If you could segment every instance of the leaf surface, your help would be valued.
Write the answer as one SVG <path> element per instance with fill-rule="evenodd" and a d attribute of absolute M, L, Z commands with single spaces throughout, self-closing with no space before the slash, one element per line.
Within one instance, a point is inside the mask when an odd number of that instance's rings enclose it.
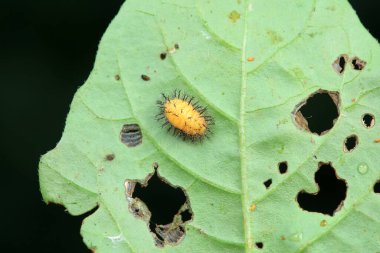
<path fill-rule="evenodd" d="M 380 65 L 380 52 L 378 44 L 363 27 L 347 2 L 338 0 L 296 1 L 269 0 L 263 1 L 190 1 L 182 0 L 148 1 L 130 0 L 125 3 L 105 34 L 100 44 L 94 68 L 85 84 L 79 89 L 73 100 L 63 136 L 56 148 L 42 157 L 39 170 L 41 191 L 45 201 L 63 204 L 72 215 L 82 214 L 98 206 L 97 210 L 84 221 L 81 232 L 88 247 L 100 252 L 360 252 L 375 252 L 379 250 L 380 226 L 380 196 L 374 193 L 373 186 L 380 177 L 378 152 L 380 144 L 373 141 L 378 135 L 378 125 L 366 129 L 362 123 L 362 115 L 367 112 L 379 118 L 380 75 L 377 69 Z M 186 226 L 186 236 L 178 245 L 159 248 L 154 245 L 154 241 L 146 223 L 129 213 L 124 186 L 125 179 L 142 180 L 151 172 L 153 162 L 159 163 L 159 174 L 172 184 L 184 188 L 189 198 L 194 217 Z M 162 129 L 154 117 L 159 111 L 155 104 L 161 93 L 170 94 L 176 89 L 196 97 L 215 119 L 211 137 L 200 143 L 185 142 Z M 319 89 L 339 92 L 341 101 L 339 117 L 330 131 L 321 136 L 299 129 L 295 124 L 292 113 L 297 104 Z M 303 210 L 296 201 L 297 194 L 303 190 L 311 193 L 319 191 L 313 177 L 320 162 L 331 163 L 337 175 L 346 181 L 348 188 L 343 205 L 333 216 Z M 118 139 L 123 124 L 139 123 L 143 136 L 142 144 L 129 149 Z M 363 70 L 354 70 L 348 62 L 341 76 L 331 66 L 340 54 L 362 58 L 367 64 Z M 353 152 L 343 152 L 344 139 L 355 133 L 360 140 Z M 283 175 L 278 172 L 278 162 L 287 161 L 288 169 Z M 273 181 L 268 189 L 263 183 L 269 179 Z M 168 52 L 165 60 L 160 59 L 161 52 Z M 144 81 L 140 75 L 149 75 L 150 81 Z M 110 154 L 116 156 L 111 162 L 105 158 Z M 264 243 L 262 250 L 257 247 L 256 242 Z M 364 165 L 368 169 L 364 172 L 358 168 Z"/>

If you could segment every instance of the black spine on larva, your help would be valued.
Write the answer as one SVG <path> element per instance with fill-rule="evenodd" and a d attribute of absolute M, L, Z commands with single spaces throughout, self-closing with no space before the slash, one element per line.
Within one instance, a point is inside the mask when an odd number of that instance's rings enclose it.
<path fill-rule="evenodd" d="M 202 116 L 207 110 L 207 109 L 208 108 L 204 107 L 203 108 L 199 110 L 199 112 Z"/>
<path fill-rule="evenodd" d="M 163 97 L 165 101 L 169 101 L 169 98 L 163 93 L 160 94 L 163 96 Z M 163 102 L 162 104 L 164 104 Z"/>

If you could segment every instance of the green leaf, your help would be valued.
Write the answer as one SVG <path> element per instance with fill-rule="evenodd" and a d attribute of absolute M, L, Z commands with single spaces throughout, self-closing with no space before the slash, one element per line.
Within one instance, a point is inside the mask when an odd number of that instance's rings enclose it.
<path fill-rule="evenodd" d="M 306 1 L 302 0 L 230 1 L 196 1 L 178 0 L 152 1 L 129 0 L 123 6 L 101 41 L 94 68 L 86 82 L 75 95 L 62 138 L 55 149 L 42 157 L 39 170 L 41 191 L 45 201 L 63 204 L 72 215 L 82 214 L 98 206 L 95 212 L 85 219 L 81 230 L 85 243 L 97 252 L 350 252 L 375 252 L 379 250 L 380 226 L 380 197 L 373 188 L 380 175 L 378 152 L 380 144 L 373 141 L 379 137 L 378 124 L 371 128 L 364 127 L 361 115 L 368 113 L 380 118 L 379 100 L 380 92 L 380 47 L 362 26 L 348 3 L 340 0 Z M 194 218 L 185 224 L 186 236 L 176 245 L 155 246 L 155 241 L 145 221 L 137 218 L 130 212 L 124 186 L 125 180 L 143 180 L 153 172 L 153 162 L 158 162 L 160 175 L 173 185 L 183 187 L 189 199 Z M 210 138 L 200 143 L 187 142 L 166 132 L 154 116 L 160 111 L 155 104 L 161 93 L 170 94 L 176 89 L 184 91 L 205 105 L 215 121 Z M 320 163 L 330 163 L 338 177 L 346 181 L 348 189 L 342 206 L 331 215 L 303 210 L 297 202 L 298 193 L 304 190 L 309 193 L 318 192 L 318 186 L 313 179 Z M 297 126 L 294 119 L 296 106 L 320 89 L 340 93 L 339 116 L 331 130 L 321 135 L 314 134 Z M 129 148 L 120 141 L 119 135 L 123 124 L 139 124 L 143 135 L 142 144 Z M 334 69 L 333 62 L 342 54 L 346 54 L 349 60 L 356 56 L 367 62 L 363 70 L 356 70 L 348 62 L 340 75 Z M 358 145 L 350 152 L 343 152 L 345 138 L 354 134 L 358 137 Z M 288 171 L 282 175 L 278 170 L 278 162 L 287 161 Z M 267 189 L 263 183 L 270 178 L 272 183 Z M 159 57 L 162 52 L 167 52 L 166 60 Z M 149 75 L 150 81 L 141 79 L 141 75 Z M 262 249 L 258 249 L 257 242 L 263 243 Z M 112 153 L 115 159 L 106 159 Z"/>

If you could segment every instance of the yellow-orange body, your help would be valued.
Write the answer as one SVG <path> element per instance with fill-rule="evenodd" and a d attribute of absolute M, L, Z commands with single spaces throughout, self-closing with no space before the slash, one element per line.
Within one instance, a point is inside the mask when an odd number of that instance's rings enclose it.
<path fill-rule="evenodd" d="M 207 129 L 207 123 L 205 117 L 193 107 L 193 105 L 187 101 L 177 98 L 172 99 L 168 100 L 164 103 L 164 114 L 168 122 L 175 128 L 180 130 L 188 135 L 193 136 L 201 136 L 205 134 Z"/>

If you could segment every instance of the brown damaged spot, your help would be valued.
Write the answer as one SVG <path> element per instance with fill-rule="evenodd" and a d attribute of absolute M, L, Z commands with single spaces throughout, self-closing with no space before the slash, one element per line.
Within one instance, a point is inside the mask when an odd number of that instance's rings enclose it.
<path fill-rule="evenodd" d="M 336 122 L 340 114 L 340 109 L 341 101 L 339 92 L 335 91 L 331 91 L 320 89 L 315 92 L 311 94 L 305 99 L 296 105 L 292 113 L 293 117 L 293 121 L 296 126 L 301 129 L 319 135 L 323 135 L 327 133 L 332 129 Z"/>
<path fill-rule="evenodd" d="M 175 43 L 173 47 L 167 49 L 167 53 L 172 54 L 176 53 L 177 50 L 179 50 L 179 44 L 177 43 Z"/>
<path fill-rule="evenodd" d="M 240 13 L 235 10 L 231 11 L 228 17 L 232 23 L 236 23 L 238 19 L 239 21 L 240 17 Z"/>
<path fill-rule="evenodd" d="M 353 69 L 358 70 L 363 70 L 365 67 L 367 63 L 365 62 L 367 61 L 364 61 L 357 57 L 352 57 L 354 58 L 351 58 L 350 62 L 353 68 Z"/>
<path fill-rule="evenodd" d="M 105 156 L 105 160 L 110 161 L 114 160 L 115 156 L 114 154 L 108 154 Z"/>
<path fill-rule="evenodd" d="M 338 57 L 333 63 L 332 66 L 335 71 L 339 74 L 343 74 L 344 70 L 345 70 L 346 64 L 349 60 L 349 56 L 347 54 L 343 54 L 339 56 Z"/>
<path fill-rule="evenodd" d="M 249 211 L 252 212 L 254 212 L 255 211 L 257 207 L 256 204 L 251 204 L 250 208 L 249 206 Z"/>
<path fill-rule="evenodd" d="M 167 53 L 166 52 L 162 52 L 160 55 L 160 59 L 163 60 L 165 60 L 167 55 Z"/>
<path fill-rule="evenodd" d="M 270 39 L 273 44 L 277 44 L 283 41 L 283 38 L 276 32 L 272 30 L 268 30 L 267 32 L 267 36 L 268 35 Z"/>
<path fill-rule="evenodd" d="M 303 210 L 311 212 L 316 212 L 332 216 L 338 211 L 340 210 L 346 197 L 347 191 L 348 186 L 345 180 L 338 177 L 338 176 L 330 161 L 329 163 L 319 162 L 318 169 L 315 173 L 315 177 L 314 179 L 318 186 L 318 191 L 314 193 L 309 193 L 302 189 L 297 195 L 296 199 L 299 205 Z"/>
<path fill-rule="evenodd" d="M 150 77 L 144 74 L 142 74 L 141 77 L 141 79 L 145 81 L 149 81 L 150 79 Z"/>
<path fill-rule="evenodd" d="M 129 210 L 134 216 L 145 221 L 147 224 L 157 247 L 163 247 L 166 245 L 176 245 L 181 242 L 185 235 L 185 225 L 193 219 L 193 214 L 188 196 L 183 188 L 179 186 L 174 186 L 164 178 L 159 175 L 158 170 L 158 164 L 154 162 L 154 172 L 147 175 L 144 180 L 126 180 L 125 183 L 126 196 L 129 203 Z"/>
<path fill-rule="evenodd" d="M 321 227 L 325 227 L 327 225 L 327 221 L 326 220 L 322 220 L 320 223 L 320 224 Z"/>

